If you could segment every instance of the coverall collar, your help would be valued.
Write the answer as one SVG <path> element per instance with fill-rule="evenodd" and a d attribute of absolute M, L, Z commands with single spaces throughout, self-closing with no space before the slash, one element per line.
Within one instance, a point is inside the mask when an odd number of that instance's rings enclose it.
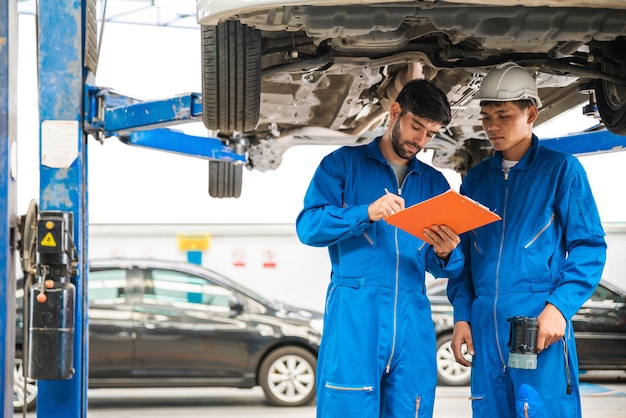
<path fill-rule="evenodd" d="M 512 169 L 516 170 L 520 169 L 521 170 L 526 169 L 531 166 L 536 157 L 540 146 L 538 137 L 534 133 L 532 136 L 532 142 L 530 147 L 519 162 Z M 502 167 L 502 152 L 498 151 L 497 150 L 489 166 L 501 169 Z"/>
<path fill-rule="evenodd" d="M 367 154 L 369 157 L 379 161 L 387 165 L 391 165 L 389 163 L 383 155 L 380 146 L 380 142 L 382 137 L 378 137 L 371 141 L 368 145 Z M 410 172 L 415 172 L 421 174 L 422 170 L 419 164 L 419 160 L 415 157 L 409 163 L 407 170 L 407 174 Z"/>

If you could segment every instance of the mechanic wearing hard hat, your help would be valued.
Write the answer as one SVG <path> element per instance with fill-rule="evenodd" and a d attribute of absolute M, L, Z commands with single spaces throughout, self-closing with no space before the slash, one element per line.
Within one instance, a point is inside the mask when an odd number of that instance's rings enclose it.
<path fill-rule="evenodd" d="M 604 233 L 594 199 L 584 169 L 575 157 L 543 147 L 532 132 L 541 104 L 535 80 L 525 69 L 513 63 L 506 63 L 492 70 L 484 79 L 478 93 L 484 130 L 496 152 L 494 156 L 483 161 L 469 171 L 461 186 L 461 192 L 496 211 L 503 219 L 462 235 L 461 244 L 466 260 L 461 277 L 448 283 L 448 296 L 454 307 L 455 324 L 452 345 L 457 363 L 472 367 L 471 396 L 474 417 L 555 417 L 572 418 L 581 416 L 577 356 L 571 318 L 592 293 L 600 279 L 606 256 Z M 463 344 L 473 357 L 471 363 L 462 356 Z"/>

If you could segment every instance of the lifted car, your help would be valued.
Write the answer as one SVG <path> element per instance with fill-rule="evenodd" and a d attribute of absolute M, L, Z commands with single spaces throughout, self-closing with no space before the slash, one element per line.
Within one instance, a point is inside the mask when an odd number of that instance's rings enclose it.
<path fill-rule="evenodd" d="M 603 125 L 613 134 L 626 135 L 626 3 L 620 0 L 525 1 L 497 0 L 377 0 L 329 0 L 289 1 L 197 0 L 197 17 L 202 34 L 203 98 L 203 123 L 231 145 L 235 145 L 248 154 L 249 168 L 264 171 L 277 168 L 286 149 L 299 144 L 349 145 L 363 143 L 382 133 L 390 105 L 406 82 L 415 78 L 431 79 L 446 92 L 453 110 L 453 121 L 429 143 L 429 148 L 434 149 L 433 165 L 463 173 L 493 152 L 481 125 L 477 103 L 472 100 L 488 70 L 503 62 L 515 61 L 536 75 L 542 105 L 537 126 L 580 104 L 586 114 L 600 118 Z M 210 180 L 210 189 L 226 181 L 230 171 L 215 168 L 210 172 L 223 180 Z"/>

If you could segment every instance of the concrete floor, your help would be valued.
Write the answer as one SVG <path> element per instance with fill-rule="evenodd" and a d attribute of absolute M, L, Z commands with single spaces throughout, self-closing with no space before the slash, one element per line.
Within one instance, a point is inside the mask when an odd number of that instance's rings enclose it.
<path fill-rule="evenodd" d="M 174 389 L 98 389 L 89 391 L 88 418 L 163 418 L 201 417 L 224 418 L 277 418 L 281 417 L 298 418 L 315 418 L 315 405 L 298 408 L 283 408 L 273 407 L 267 404 L 260 388 L 248 390 L 231 389 L 181 388 Z M 626 418 L 626 373 L 596 373 L 583 376 L 581 385 L 583 412 L 584 418 Z M 434 414 L 434 418 L 448 418 L 471 417 L 471 412 L 468 387 L 438 387 Z M 29 418 L 36 418 L 36 412 L 31 412 L 25 415 Z M 14 417 L 21 417 L 22 413 L 16 413 Z"/>

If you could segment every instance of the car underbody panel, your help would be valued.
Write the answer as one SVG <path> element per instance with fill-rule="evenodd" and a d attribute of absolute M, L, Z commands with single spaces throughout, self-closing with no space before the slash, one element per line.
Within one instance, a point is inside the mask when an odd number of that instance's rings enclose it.
<path fill-rule="evenodd" d="M 415 77 L 431 79 L 446 92 L 453 110 L 453 122 L 428 144 L 434 151 L 433 165 L 462 173 L 493 152 L 480 124 L 478 103 L 472 99 L 487 71 L 499 63 L 515 61 L 536 75 L 542 106 L 537 126 L 576 106 L 590 116 L 603 119 L 604 125 L 615 134 L 626 135 L 626 4 L 621 1 L 571 1 L 568 7 L 559 7 L 565 2 L 511 1 L 361 1 L 339 1 L 277 2 L 265 0 L 250 6 L 250 2 L 198 1 L 198 18 L 204 32 L 224 25 L 248 27 L 249 42 L 260 43 L 260 50 L 232 68 L 249 68 L 252 60 L 261 76 L 256 86 L 253 71 L 238 81 L 217 85 L 211 75 L 218 70 L 204 62 L 204 92 L 217 90 L 259 89 L 235 102 L 226 100 L 221 104 L 234 111 L 260 97 L 255 127 L 250 130 L 250 105 L 246 109 L 247 118 L 239 124 L 236 114 L 228 122 L 204 117 L 205 125 L 228 141 L 245 137 L 250 168 L 264 171 L 278 168 L 283 152 L 294 144 L 357 144 L 369 141 L 384 131 L 389 107 L 404 84 Z M 202 53 L 219 61 L 219 50 L 204 43 Z"/>

